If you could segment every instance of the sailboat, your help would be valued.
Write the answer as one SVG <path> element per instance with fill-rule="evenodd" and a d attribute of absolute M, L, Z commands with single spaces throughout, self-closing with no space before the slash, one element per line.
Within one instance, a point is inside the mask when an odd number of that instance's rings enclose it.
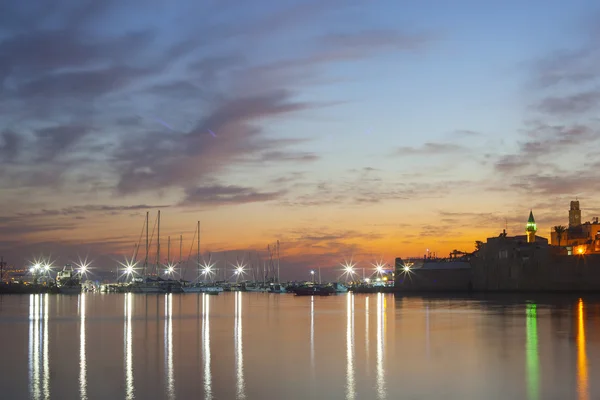
<path fill-rule="evenodd" d="M 146 219 L 146 250 L 143 275 L 143 278 L 139 279 L 135 279 L 132 288 L 134 292 L 149 293 L 166 293 L 165 288 L 161 284 L 162 279 L 158 277 L 154 278 L 148 275 L 147 273 L 149 254 L 149 235 L 148 228 L 149 212 L 147 212 Z M 159 209 L 157 224 L 158 228 L 157 245 L 157 267 L 160 261 L 160 211 Z"/>
<path fill-rule="evenodd" d="M 184 293 L 197 293 L 218 294 L 223 291 L 223 288 L 218 286 L 201 284 L 200 280 L 201 278 L 200 269 L 201 265 L 200 260 L 200 223 L 198 220 L 197 227 L 197 261 L 196 259 L 197 267 L 197 277 L 194 284 L 187 286 L 183 286 L 182 289 Z M 209 266 L 210 264 L 210 258 L 209 260 Z"/>

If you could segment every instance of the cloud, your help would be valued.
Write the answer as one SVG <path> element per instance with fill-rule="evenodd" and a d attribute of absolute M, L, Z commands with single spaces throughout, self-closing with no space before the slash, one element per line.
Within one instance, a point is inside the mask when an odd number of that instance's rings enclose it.
<path fill-rule="evenodd" d="M 519 170 L 525 171 L 527 167 L 535 167 L 547 169 L 549 165 L 556 163 L 557 155 L 563 155 L 568 151 L 581 149 L 581 146 L 590 146 L 596 144 L 600 138 L 600 132 L 597 127 L 579 124 L 569 125 L 554 125 L 542 122 L 538 122 L 525 131 L 526 141 L 520 143 L 519 148 L 517 153 L 500 156 L 495 163 L 495 170 L 502 173 L 511 174 Z"/>
<path fill-rule="evenodd" d="M 455 144 L 451 143 L 435 143 L 429 142 L 424 144 L 420 147 L 399 147 L 395 152 L 396 155 L 408 156 L 415 155 L 431 154 L 432 155 L 452 153 L 459 152 L 465 150 L 466 148 L 460 145 Z"/>
<path fill-rule="evenodd" d="M 294 118 L 311 119 L 317 111 L 345 104 L 346 99 L 313 97 L 309 90 L 337 80 L 330 74 L 332 65 L 359 61 L 390 52 L 412 52 L 429 44 L 433 37 L 393 30 L 348 31 L 345 17 L 357 3 L 350 1 L 294 1 L 272 6 L 270 14 L 257 13 L 257 3 L 192 3 L 174 6 L 158 1 L 97 1 L 51 0 L 26 7 L 17 2 L 0 4 L 0 127 L 0 201 L 11 199 L 22 190 L 28 190 L 28 199 L 38 199 L 36 205 L 14 203 L 12 228 L 29 219 L 45 219 L 38 229 L 70 229 L 90 214 L 136 212 L 148 196 L 170 196 L 155 203 L 210 206 L 265 201 L 295 201 L 290 188 L 307 183 L 297 174 L 287 188 L 273 186 L 285 184 L 275 172 L 280 167 L 308 166 L 321 160 L 320 152 L 307 150 L 311 142 L 302 134 L 290 135 L 282 122 Z M 264 168 L 267 162 L 272 174 L 252 187 L 218 184 L 231 181 L 229 174 L 241 171 L 252 173 Z M 379 199 L 365 190 L 357 192 L 356 204 L 403 196 L 394 190 L 379 190 Z M 19 228 L 24 236 L 34 232 L 38 223 L 28 222 Z M 59 199 L 68 192 L 70 204 L 89 204 L 61 208 Z M 147 12 L 134 22 L 124 16 L 133 15 L 142 5 Z M 128 206 L 94 206 L 103 202 L 132 204 Z M 346 194 L 351 184 L 347 182 L 334 189 Z M 382 184 L 373 178 L 369 185 Z M 171 129 L 156 120 L 166 121 Z"/>
<path fill-rule="evenodd" d="M 334 33 L 323 36 L 319 41 L 325 46 L 340 50 L 347 50 L 364 54 L 365 51 L 372 51 L 376 49 L 389 47 L 401 50 L 410 50 L 421 49 L 433 39 L 431 35 L 417 34 L 408 34 L 392 30 L 369 30 L 360 32 L 346 33 Z"/>
<path fill-rule="evenodd" d="M 37 161 L 49 161 L 53 160 L 58 156 L 67 152 L 71 151 L 74 146 L 85 136 L 90 132 L 90 128 L 84 126 L 72 125 L 70 126 L 56 126 L 43 128 L 35 132 L 37 139 L 37 148 L 39 148 L 42 154 L 40 154 L 41 159 Z"/>
<path fill-rule="evenodd" d="M 551 115 L 565 115 L 578 114 L 597 109 L 600 104 L 600 90 L 594 90 L 561 97 L 550 97 L 546 98 L 538 105 L 538 109 L 541 111 Z"/>
<path fill-rule="evenodd" d="M 187 206 L 216 205 L 240 204 L 271 201 L 280 198 L 285 192 L 259 192 L 251 188 L 231 185 L 227 186 L 212 185 L 214 186 L 199 187 L 187 189 L 185 197 L 180 205 Z"/>
<path fill-rule="evenodd" d="M 474 131 L 470 130 L 456 130 L 452 132 L 453 134 L 454 135 L 460 137 L 472 137 L 481 136 L 481 133 L 479 132 Z"/>
<path fill-rule="evenodd" d="M 143 210 L 158 209 L 171 207 L 168 205 L 147 205 L 141 204 L 137 205 L 111 206 L 109 205 L 86 205 L 67 207 L 59 209 L 42 209 L 38 211 L 20 212 L 0 216 L 0 231 L 10 232 L 12 238 L 22 240 L 31 234 L 35 234 L 43 232 L 61 232 L 72 230 L 81 224 L 77 221 L 89 216 L 106 215 L 116 215 Z M 59 219 L 52 217 L 60 217 Z"/>
<path fill-rule="evenodd" d="M 473 182 L 461 180 L 449 180 L 437 181 L 433 179 L 427 182 L 418 180 L 410 181 L 403 179 L 397 181 L 382 178 L 384 171 L 366 168 L 359 170 L 351 170 L 348 175 L 341 177 L 335 181 L 331 180 L 324 180 L 316 182 L 309 182 L 299 185 L 280 201 L 281 205 L 292 207 L 306 207 L 330 205 L 335 205 L 339 207 L 362 207 L 366 205 L 382 203 L 387 201 L 416 200 L 445 197 L 458 188 L 462 191 L 475 184 Z"/>
<path fill-rule="evenodd" d="M 226 170 L 233 163 L 242 162 L 252 156 L 271 149 L 280 142 L 260 137 L 261 129 L 253 128 L 252 123 L 258 120 L 307 109 L 311 107 L 308 103 L 296 102 L 292 100 L 290 93 L 282 90 L 276 90 L 259 95 L 231 99 L 219 105 L 190 131 L 183 134 L 157 134 L 152 138 L 141 143 L 138 138 L 132 139 L 123 150 L 114 155 L 114 162 L 118 167 L 119 178 L 118 189 L 121 193 L 133 193 L 141 191 L 175 186 L 192 187 L 205 176 Z M 208 133 L 209 129 L 217 133 L 218 137 L 213 137 Z"/>

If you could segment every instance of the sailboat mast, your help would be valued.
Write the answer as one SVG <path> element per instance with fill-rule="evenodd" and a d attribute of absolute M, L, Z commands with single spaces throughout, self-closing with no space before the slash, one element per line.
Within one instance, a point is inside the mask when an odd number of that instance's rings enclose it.
<path fill-rule="evenodd" d="M 157 240 L 157 255 L 156 272 L 158 275 L 158 271 L 160 263 L 160 210 L 158 210 L 158 221 Z"/>
<path fill-rule="evenodd" d="M 144 271 L 144 276 L 148 275 L 147 274 L 147 270 L 149 253 L 149 227 L 148 229 L 149 221 L 149 213 L 147 210 L 146 219 L 146 248 L 145 252 Z"/>
<path fill-rule="evenodd" d="M 280 243 L 278 239 L 277 242 L 277 283 L 280 283 Z"/>
<path fill-rule="evenodd" d="M 198 221 L 197 224 L 197 229 L 198 233 L 197 238 L 197 262 L 198 282 L 200 279 L 200 221 Z"/>
<path fill-rule="evenodd" d="M 170 258 L 170 248 L 171 250 L 170 236 L 168 236 L 168 249 L 167 260 L 167 264 L 170 264 L 171 259 Z"/>
<path fill-rule="evenodd" d="M 180 246 L 179 259 L 179 263 L 183 262 L 182 261 L 182 235 L 180 235 Z"/>

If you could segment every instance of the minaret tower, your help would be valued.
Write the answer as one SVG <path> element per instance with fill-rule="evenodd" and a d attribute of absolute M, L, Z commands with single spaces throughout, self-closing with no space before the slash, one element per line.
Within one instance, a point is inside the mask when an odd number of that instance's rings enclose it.
<path fill-rule="evenodd" d="M 581 212 L 580 208 L 579 201 L 571 201 L 570 203 L 569 218 L 569 228 L 571 228 L 576 227 L 581 225 Z"/>
<path fill-rule="evenodd" d="M 530 243 L 534 243 L 536 239 L 535 240 L 535 236 L 537 231 L 537 225 L 536 225 L 532 211 L 530 211 L 529 218 L 526 227 L 527 242 Z"/>

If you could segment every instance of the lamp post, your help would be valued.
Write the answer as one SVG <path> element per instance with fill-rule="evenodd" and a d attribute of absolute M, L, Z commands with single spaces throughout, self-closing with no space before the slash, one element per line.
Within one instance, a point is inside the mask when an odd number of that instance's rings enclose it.
<path fill-rule="evenodd" d="M 315 279 L 314 274 L 315 276 L 315 272 L 316 271 L 312 270 L 310 271 L 313 284 L 315 283 Z"/>

